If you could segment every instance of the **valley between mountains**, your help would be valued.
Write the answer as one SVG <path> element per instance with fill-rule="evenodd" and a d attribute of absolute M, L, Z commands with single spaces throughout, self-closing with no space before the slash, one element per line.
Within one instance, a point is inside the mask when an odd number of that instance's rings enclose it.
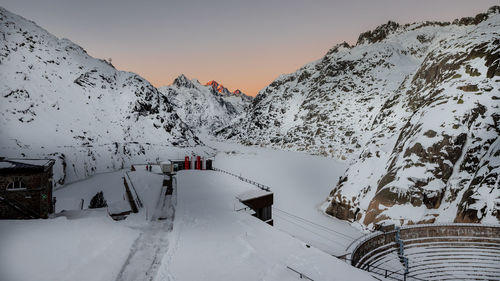
<path fill-rule="evenodd" d="M 0 154 L 5 157 L 48 158 L 58 159 L 55 168 L 56 187 L 100 173 L 114 171 L 139 162 L 160 161 L 159 157 L 182 157 L 186 154 L 213 156 L 218 150 L 208 145 L 211 141 L 236 143 L 316 155 L 335 159 L 347 167 L 338 180 L 331 182 L 331 192 L 323 194 L 326 200 L 321 208 L 328 215 L 371 229 L 378 223 L 388 220 L 403 224 L 446 222 L 500 223 L 500 7 L 494 6 L 484 13 L 450 22 L 421 22 L 403 25 L 391 21 L 361 35 L 355 45 L 344 43 L 332 47 L 322 58 L 305 65 L 293 73 L 281 75 L 253 98 L 237 90 L 232 91 L 215 81 L 206 83 L 181 75 L 169 85 L 157 88 L 137 74 L 117 70 L 109 61 L 93 58 L 81 47 L 66 39 L 58 38 L 29 20 L 0 8 L 0 131 Z"/>

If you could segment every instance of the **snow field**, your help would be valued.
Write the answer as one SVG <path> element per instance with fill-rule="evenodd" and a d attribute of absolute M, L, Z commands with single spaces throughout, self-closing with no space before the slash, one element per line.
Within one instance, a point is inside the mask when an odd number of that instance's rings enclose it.
<path fill-rule="evenodd" d="M 214 162 L 215 167 L 237 174 L 271 187 L 274 197 L 273 214 L 274 226 L 305 242 L 333 255 L 339 255 L 344 254 L 347 247 L 351 242 L 363 235 L 361 231 L 351 226 L 348 222 L 342 221 L 327 215 L 322 210 L 322 206 L 326 203 L 326 199 L 331 190 L 333 185 L 343 173 L 347 166 L 346 164 L 333 159 L 294 152 L 289 152 L 271 149 L 254 147 L 246 147 L 236 144 L 224 144 L 203 140 L 209 145 L 219 150 Z"/>
<path fill-rule="evenodd" d="M 104 281 L 114 280 L 128 256 L 130 248 L 140 232 L 117 223 L 107 216 L 105 208 L 92 211 L 80 212 L 68 212 L 60 217 L 46 220 L 0 220 L 0 280 L 11 281 L 27 281 L 31 280 L 46 281 L 62 280 L 85 281 L 89 280 Z"/>
<path fill-rule="evenodd" d="M 177 175 L 178 182 L 176 215 L 167 253 L 163 259 L 156 280 L 287 280 L 298 278 L 297 274 L 290 270 L 287 266 L 304 274 L 315 280 L 371 280 L 371 276 L 365 272 L 354 268 L 328 254 L 306 244 L 244 212 L 239 212 L 234 209 L 235 196 L 255 187 L 234 177 L 213 171 L 180 171 Z"/>

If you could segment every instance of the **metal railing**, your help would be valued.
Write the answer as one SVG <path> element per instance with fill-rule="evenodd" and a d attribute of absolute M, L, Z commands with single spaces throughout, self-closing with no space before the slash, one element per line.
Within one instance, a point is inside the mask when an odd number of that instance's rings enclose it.
<path fill-rule="evenodd" d="M 216 171 L 224 173 L 235 177 L 244 182 L 246 182 L 255 186 L 263 190 L 270 192 L 271 190 L 272 189 L 268 186 L 254 181 L 241 176 L 242 175 L 237 175 L 233 173 L 214 167 L 213 166 L 213 170 Z"/>
<path fill-rule="evenodd" d="M 398 271 L 391 270 L 383 267 L 372 265 L 368 263 L 364 266 L 358 268 L 364 270 L 372 274 L 376 274 L 384 277 L 385 278 L 389 278 L 395 280 L 403 280 L 401 281 L 412 280 L 425 281 L 427 280 L 423 279 L 411 275 L 403 269 L 401 273 L 398 269 Z M 351 261 L 353 260 L 347 258 L 343 258 L 343 260 L 347 261 Z M 379 271 L 374 271 L 373 269 L 377 269 Z"/>
<path fill-rule="evenodd" d="M 301 280 L 302 279 L 306 279 L 311 281 L 315 281 L 313 279 L 302 273 L 294 269 L 289 266 L 287 266 L 287 270 L 288 269 L 298 274 Z"/>

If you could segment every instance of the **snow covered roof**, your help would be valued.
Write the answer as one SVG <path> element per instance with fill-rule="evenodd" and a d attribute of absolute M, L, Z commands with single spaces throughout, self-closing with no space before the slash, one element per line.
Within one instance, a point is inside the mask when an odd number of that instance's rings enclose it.
<path fill-rule="evenodd" d="M 253 189 L 239 194 L 235 197 L 241 201 L 246 201 L 248 200 L 263 197 L 272 194 L 272 192 L 264 191 L 266 190 L 257 189 Z"/>
<path fill-rule="evenodd" d="M 50 159 L 9 159 L 5 158 L 0 160 L 0 170 L 4 171 L 18 169 L 31 169 L 29 170 L 37 169 L 41 169 L 45 170 L 51 167 L 55 162 L 54 160 Z"/>
<path fill-rule="evenodd" d="M 8 162 L 0 162 L 0 169 L 9 168 L 15 167 L 15 164 Z"/>

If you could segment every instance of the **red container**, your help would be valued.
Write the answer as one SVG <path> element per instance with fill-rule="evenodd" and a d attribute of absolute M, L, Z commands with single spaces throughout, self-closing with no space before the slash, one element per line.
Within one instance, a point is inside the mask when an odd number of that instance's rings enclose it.
<path fill-rule="evenodd" d="M 184 169 L 189 170 L 190 168 L 190 161 L 189 156 L 185 156 L 185 165 Z"/>
<path fill-rule="evenodd" d="M 199 156 L 197 156 L 196 163 L 196 168 L 197 170 L 201 170 L 201 157 Z"/>

